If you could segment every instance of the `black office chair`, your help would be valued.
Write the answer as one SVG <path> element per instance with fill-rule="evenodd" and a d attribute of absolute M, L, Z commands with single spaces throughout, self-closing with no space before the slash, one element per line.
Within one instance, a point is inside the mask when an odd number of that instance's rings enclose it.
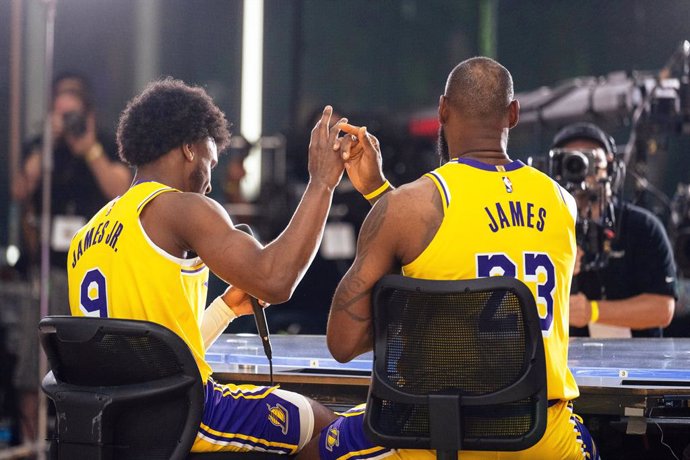
<path fill-rule="evenodd" d="M 63 460 L 88 459 L 100 460 L 213 459 L 265 459 L 286 457 L 264 452 L 238 453 L 189 453 L 201 421 L 204 401 L 201 377 L 191 352 L 183 340 L 166 328 L 154 323 L 142 321 L 60 316 L 48 316 L 39 322 L 40 339 L 52 370 L 44 378 L 42 388 L 56 406 L 55 435 L 51 442 L 51 458 Z"/>
<path fill-rule="evenodd" d="M 541 439 L 546 427 L 547 405 L 545 361 L 539 318 L 533 295 L 523 283 L 513 278 L 497 277 L 455 281 L 422 280 L 389 274 L 377 283 L 373 295 L 373 304 L 375 344 L 373 370 L 365 418 L 365 429 L 372 441 L 386 447 L 414 449 L 435 449 L 439 458 L 456 458 L 460 450 L 516 451 L 528 448 Z"/>

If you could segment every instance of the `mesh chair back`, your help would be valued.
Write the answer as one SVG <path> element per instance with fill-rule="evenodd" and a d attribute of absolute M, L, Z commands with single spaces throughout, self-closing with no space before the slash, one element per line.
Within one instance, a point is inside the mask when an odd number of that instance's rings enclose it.
<path fill-rule="evenodd" d="M 170 459 L 185 458 L 188 454 L 198 429 L 203 408 L 203 392 L 200 374 L 192 355 L 184 341 L 168 329 L 146 321 L 56 316 L 43 318 L 39 325 L 40 339 L 52 370 L 44 379 L 43 388 L 56 405 L 56 434 L 52 449 L 59 458 L 128 459 Z"/>
<path fill-rule="evenodd" d="M 483 450 L 521 450 L 534 444 L 544 434 L 547 404 L 544 354 L 538 315 L 533 296 L 524 284 L 512 278 L 498 277 L 457 281 L 432 281 L 389 275 L 377 284 L 373 297 L 375 337 L 374 368 L 368 402 L 365 426 L 374 441 L 390 447 Z"/>

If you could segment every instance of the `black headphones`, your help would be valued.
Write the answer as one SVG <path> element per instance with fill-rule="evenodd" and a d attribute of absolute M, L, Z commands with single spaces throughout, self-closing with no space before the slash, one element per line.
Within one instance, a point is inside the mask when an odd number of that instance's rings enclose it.
<path fill-rule="evenodd" d="M 600 128 L 592 123 L 586 122 L 578 122 L 564 127 L 557 133 L 552 142 L 551 149 L 559 148 L 571 141 L 580 139 L 591 140 L 601 145 L 607 153 L 607 174 L 610 179 L 612 190 L 617 190 L 621 184 L 624 174 L 623 172 L 624 168 L 622 162 L 618 157 L 615 139 Z"/>

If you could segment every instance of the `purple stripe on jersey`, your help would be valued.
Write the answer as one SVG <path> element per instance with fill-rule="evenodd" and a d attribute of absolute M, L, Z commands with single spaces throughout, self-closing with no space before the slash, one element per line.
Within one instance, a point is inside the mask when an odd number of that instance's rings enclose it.
<path fill-rule="evenodd" d="M 576 438 L 582 442 L 582 449 L 585 454 L 585 458 L 593 460 L 601 460 L 601 458 L 597 447 L 594 442 L 588 429 L 574 413 L 570 417 L 570 421 L 575 427 L 574 431 L 578 437 Z M 572 402 L 568 401 L 568 410 L 572 411 Z"/>
<path fill-rule="evenodd" d="M 144 205 L 146 204 L 154 197 L 158 194 L 171 189 L 170 187 L 166 187 L 157 190 L 152 193 L 143 200 L 137 208 L 137 212 L 139 212 Z"/>
<path fill-rule="evenodd" d="M 150 182 L 155 182 L 152 180 L 137 180 L 133 182 L 132 187 L 143 183 Z"/>
<path fill-rule="evenodd" d="M 495 172 L 498 171 L 497 165 L 493 165 L 482 162 L 477 160 L 471 159 L 460 158 L 456 158 L 450 161 L 456 163 L 463 164 L 483 170 L 487 171 L 491 171 Z M 505 171 L 514 171 L 526 165 L 521 160 L 516 160 L 504 165 L 501 165 Z"/>
<path fill-rule="evenodd" d="M 181 272 L 187 274 L 191 274 L 200 272 L 206 268 L 205 264 L 200 267 L 195 269 L 191 269 L 181 268 Z"/>
<path fill-rule="evenodd" d="M 567 202 L 563 194 L 563 191 L 561 187 L 559 185 L 557 188 L 559 191 L 561 197 L 564 203 L 567 204 Z"/>
<path fill-rule="evenodd" d="M 446 188 L 445 183 L 441 176 L 436 173 L 436 172 L 433 171 L 429 173 L 436 178 L 443 191 L 444 196 L 446 203 L 446 207 L 448 207 L 450 203 L 449 204 L 450 199 L 448 190 Z"/>

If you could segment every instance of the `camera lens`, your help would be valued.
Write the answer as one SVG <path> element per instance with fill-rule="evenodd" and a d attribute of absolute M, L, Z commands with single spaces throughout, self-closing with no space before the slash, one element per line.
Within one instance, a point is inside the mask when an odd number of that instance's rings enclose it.
<path fill-rule="evenodd" d="M 64 114 L 63 117 L 64 131 L 68 134 L 79 137 L 85 133 L 87 128 L 86 123 L 86 116 L 82 112 L 76 111 L 72 111 Z"/>
<path fill-rule="evenodd" d="M 573 183 L 579 183 L 585 180 L 589 166 L 589 160 L 583 153 L 575 151 L 567 154 L 562 161 L 562 176 L 565 181 Z"/>

